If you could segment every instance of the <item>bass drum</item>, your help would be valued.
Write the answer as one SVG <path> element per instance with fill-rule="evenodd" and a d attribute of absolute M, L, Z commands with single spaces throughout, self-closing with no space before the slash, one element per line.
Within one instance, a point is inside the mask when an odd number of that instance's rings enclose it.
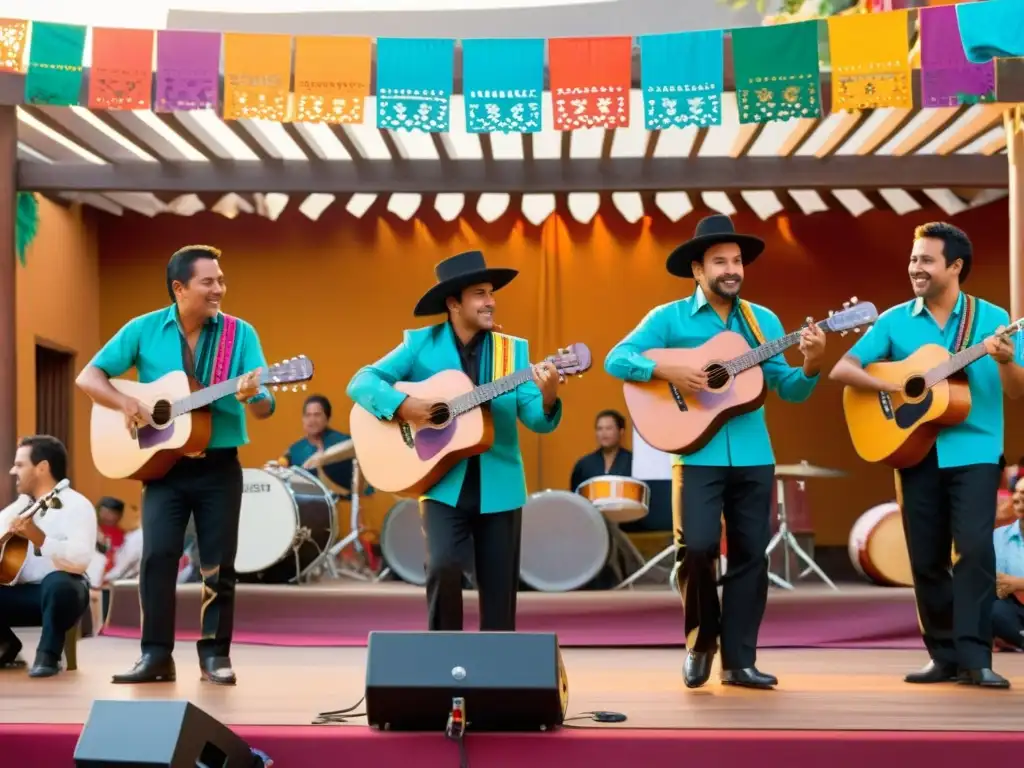
<path fill-rule="evenodd" d="M 238 544 L 235 565 L 239 583 L 293 583 L 303 579 L 324 560 L 337 535 L 335 508 L 332 494 L 314 475 L 298 467 L 284 468 L 243 469 L 243 489 Z"/>
<path fill-rule="evenodd" d="M 900 508 L 895 502 L 888 502 L 874 507 L 864 512 L 851 529 L 848 544 L 848 551 L 851 562 L 860 575 L 877 585 L 909 587 L 913 585 L 909 558 Z"/>
<path fill-rule="evenodd" d="M 578 494 L 562 491 L 548 490 L 532 494 L 522 510 L 522 534 L 520 564 L 520 577 L 524 584 L 537 591 L 552 592 L 565 592 L 581 588 L 596 577 L 609 562 L 612 548 L 609 524 L 594 504 Z"/>
<path fill-rule="evenodd" d="M 426 540 L 422 525 L 418 501 L 406 498 L 394 505 L 387 513 L 381 528 L 380 543 L 384 565 L 405 582 L 418 586 L 425 586 L 427 581 L 426 572 Z"/>

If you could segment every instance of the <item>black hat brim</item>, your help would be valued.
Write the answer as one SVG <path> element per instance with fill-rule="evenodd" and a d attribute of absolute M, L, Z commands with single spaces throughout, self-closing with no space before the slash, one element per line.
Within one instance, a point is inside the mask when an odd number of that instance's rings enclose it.
<path fill-rule="evenodd" d="M 700 261 L 707 249 L 714 245 L 725 243 L 736 243 L 740 248 L 742 261 L 744 265 L 750 264 L 760 256 L 765 247 L 764 241 L 754 236 L 730 233 L 716 234 L 696 237 L 679 246 L 671 252 L 666 262 L 666 267 L 669 273 L 678 277 L 693 278 L 692 263 L 696 261 Z"/>
<path fill-rule="evenodd" d="M 489 268 L 482 270 L 468 272 L 446 281 L 440 282 L 427 291 L 417 303 L 414 309 L 414 316 L 430 316 L 443 314 L 447 311 L 446 298 L 458 294 L 468 286 L 484 283 L 490 283 L 494 291 L 499 290 L 509 284 L 518 274 L 518 270 L 506 268 Z"/>

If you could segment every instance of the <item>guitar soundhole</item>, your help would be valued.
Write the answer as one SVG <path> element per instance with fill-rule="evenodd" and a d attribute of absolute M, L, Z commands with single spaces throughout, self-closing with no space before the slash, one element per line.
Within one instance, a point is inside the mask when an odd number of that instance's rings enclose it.
<path fill-rule="evenodd" d="M 924 377 L 920 376 L 914 376 L 907 380 L 904 386 L 904 392 L 906 396 L 911 399 L 916 399 L 922 396 L 925 392 L 926 387 Z"/>
<path fill-rule="evenodd" d="M 152 416 L 153 424 L 158 427 L 164 426 L 171 421 L 171 403 L 165 400 L 161 400 L 156 403 L 152 410 Z"/>
<path fill-rule="evenodd" d="M 703 369 L 708 378 L 708 389 L 714 391 L 724 389 L 729 383 L 730 379 L 730 375 L 724 365 L 713 363 L 708 365 Z"/>
<path fill-rule="evenodd" d="M 432 406 L 431 413 L 429 421 L 432 426 L 439 427 L 446 425 L 451 420 L 451 410 L 447 403 L 437 403 Z"/>

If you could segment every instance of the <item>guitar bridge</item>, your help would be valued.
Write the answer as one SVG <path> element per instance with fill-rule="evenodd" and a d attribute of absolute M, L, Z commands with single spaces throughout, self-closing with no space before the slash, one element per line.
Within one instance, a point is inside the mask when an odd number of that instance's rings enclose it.
<path fill-rule="evenodd" d="M 414 438 L 412 430 L 410 426 L 407 422 L 401 422 L 399 427 L 404 442 L 408 448 L 413 449 L 415 446 Z"/>
<path fill-rule="evenodd" d="M 688 411 L 688 408 L 682 395 L 679 391 L 676 385 L 670 383 L 669 388 L 678 409 L 682 412 Z"/>
<path fill-rule="evenodd" d="M 879 392 L 879 403 L 886 420 L 893 420 L 895 416 L 893 408 L 891 395 L 887 392 Z"/>

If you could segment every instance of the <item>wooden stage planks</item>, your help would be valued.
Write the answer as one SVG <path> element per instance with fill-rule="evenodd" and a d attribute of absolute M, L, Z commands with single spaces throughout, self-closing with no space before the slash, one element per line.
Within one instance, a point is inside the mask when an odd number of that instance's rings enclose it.
<path fill-rule="evenodd" d="M 610 710 L 626 713 L 629 721 L 620 725 L 573 721 L 574 725 L 599 728 L 817 730 L 1020 731 L 1019 712 L 1024 711 L 1024 654 L 996 653 L 994 668 L 1011 679 L 1014 688 L 1008 691 L 974 689 L 956 685 L 912 686 L 902 682 L 902 674 L 925 663 L 923 651 L 766 650 L 759 653 L 758 665 L 780 677 L 780 688 L 765 692 L 724 687 L 717 683 L 717 668 L 707 688 L 687 691 L 681 681 L 682 650 L 580 649 L 563 649 L 569 682 L 569 717 L 581 711 Z M 80 641 L 78 671 L 43 680 L 32 680 L 19 671 L 0 672 L 0 723 L 85 723 L 93 699 L 186 698 L 228 725 L 308 725 L 320 711 L 344 709 L 362 698 L 365 677 L 365 648 L 291 648 L 234 645 L 233 658 L 240 682 L 235 689 L 199 683 L 194 643 L 180 643 L 176 650 L 178 681 L 174 684 L 119 686 L 109 684 L 110 674 L 128 669 L 140 653 L 136 641 L 99 637 Z M 21 631 L 26 649 L 34 648 L 38 632 Z"/>

